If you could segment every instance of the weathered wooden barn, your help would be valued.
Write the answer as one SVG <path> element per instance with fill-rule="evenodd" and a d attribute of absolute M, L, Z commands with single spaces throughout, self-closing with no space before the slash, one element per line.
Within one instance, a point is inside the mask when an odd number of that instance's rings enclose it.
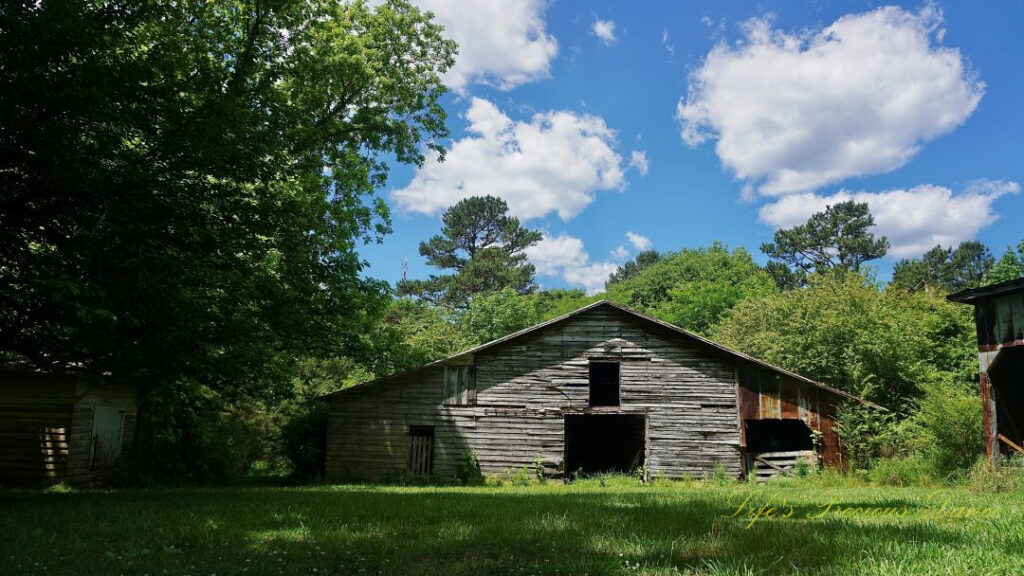
<path fill-rule="evenodd" d="M 1024 453 L 1024 277 L 990 286 L 967 290 L 948 296 L 948 300 L 973 305 L 979 352 L 980 385 L 983 404 L 983 420 L 987 456 L 992 463 L 998 455 L 1016 452 Z"/>
<path fill-rule="evenodd" d="M 725 347 L 658 320 L 603 300 L 555 319 L 417 369 L 368 382 L 330 394 L 326 469 L 329 477 L 370 479 L 423 474 L 455 475 L 461 457 L 473 450 L 485 475 L 542 463 L 547 474 L 619 470 L 630 471 L 645 465 L 651 474 L 709 476 L 718 465 L 733 477 L 744 474 L 754 462 L 764 471 L 783 466 L 794 452 L 816 450 L 825 465 L 843 466 L 845 456 L 834 426 L 837 403 L 863 400 Z"/>
<path fill-rule="evenodd" d="M 0 485 L 18 485 L 50 483 L 63 480 L 74 483 L 86 483 L 104 479 L 131 440 L 135 422 L 137 389 L 130 385 L 116 385 L 94 376 L 49 374 L 25 370 L 0 371 Z"/>

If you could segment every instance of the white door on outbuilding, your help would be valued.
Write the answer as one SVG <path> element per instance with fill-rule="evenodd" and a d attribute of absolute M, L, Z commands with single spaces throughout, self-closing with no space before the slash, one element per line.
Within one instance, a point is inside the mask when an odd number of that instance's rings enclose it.
<path fill-rule="evenodd" d="M 102 406 L 96 406 L 94 410 L 92 451 L 90 462 L 90 468 L 94 470 L 108 468 L 114 464 L 121 453 L 122 447 L 124 424 L 124 410 L 116 407 Z"/>

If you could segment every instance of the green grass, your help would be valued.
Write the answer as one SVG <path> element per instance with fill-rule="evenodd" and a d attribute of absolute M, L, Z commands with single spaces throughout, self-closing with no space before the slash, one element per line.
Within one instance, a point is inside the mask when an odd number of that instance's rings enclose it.
<path fill-rule="evenodd" d="M 938 488 L 827 487 L 810 483 L 771 486 L 757 498 L 760 504 L 771 495 L 782 513 L 793 507 L 791 518 L 751 520 L 743 514 L 731 518 L 743 490 L 757 490 L 754 486 L 697 482 L 640 486 L 625 477 L 607 481 L 520 487 L 438 487 L 329 486 L 294 488 L 240 488 L 109 491 L 0 492 L 0 574 L 78 575 L 149 574 L 235 575 L 414 574 L 847 574 L 851 575 L 1024 574 L 1024 495 L 1019 492 L 980 494 L 960 488 L 950 493 L 953 503 L 967 510 L 998 509 L 993 518 L 940 519 L 928 510 L 928 496 Z M 829 499 L 839 497 L 845 506 L 908 509 L 904 517 L 827 514 L 826 518 L 811 519 Z"/>

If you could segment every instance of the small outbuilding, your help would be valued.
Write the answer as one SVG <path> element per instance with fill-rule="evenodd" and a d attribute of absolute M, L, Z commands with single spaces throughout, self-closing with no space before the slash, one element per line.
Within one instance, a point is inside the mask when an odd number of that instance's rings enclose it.
<path fill-rule="evenodd" d="M 980 384 L 983 406 L 983 421 L 987 455 L 990 462 L 995 462 L 997 456 L 1017 452 L 1024 454 L 1024 277 L 1014 280 L 960 292 L 947 296 L 950 301 L 973 305 L 978 345 Z"/>
<path fill-rule="evenodd" d="M 716 468 L 736 477 L 757 469 L 759 477 L 788 471 L 800 457 L 815 457 L 826 466 L 845 467 L 845 453 L 836 429 L 836 407 L 843 401 L 867 401 L 728 348 L 664 322 L 607 301 L 599 301 L 568 314 L 442 360 L 330 394 L 326 470 L 329 477 L 367 479 L 430 474 L 453 475 L 472 452 L 483 475 L 539 465 L 550 475 L 590 472 L 644 470 L 651 474 L 710 476 Z"/>
<path fill-rule="evenodd" d="M 0 485 L 36 485 L 61 481 L 84 483 L 104 480 L 121 456 L 125 446 L 130 444 L 135 427 L 137 388 L 132 385 L 111 383 L 97 376 L 53 374 L 27 370 L 0 370 Z"/>

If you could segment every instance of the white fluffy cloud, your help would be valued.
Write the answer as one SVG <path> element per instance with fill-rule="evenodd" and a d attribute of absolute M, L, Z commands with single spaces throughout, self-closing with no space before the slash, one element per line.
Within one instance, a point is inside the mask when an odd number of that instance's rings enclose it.
<path fill-rule="evenodd" d="M 826 206 L 849 200 L 867 203 L 875 220 L 875 233 L 887 236 L 891 244 L 889 255 L 896 258 L 918 256 L 936 245 L 953 246 L 970 239 L 980 230 L 998 219 L 992 208 L 993 202 L 1002 195 L 1019 193 L 1020 187 L 1016 182 L 982 180 L 974 183 L 960 195 L 942 186 L 922 185 L 905 190 L 899 189 L 875 193 L 841 191 L 830 196 L 822 196 L 810 193 L 791 195 L 760 208 L 760 220 L 777 227 L 788 227 L 802 223 L 813 213 L 823 211 Z"/>
<path fill-rule="evenodd" d="M 528 258 L 534 265 L 539 276 L 560 277 L 571 285 L 583 287 L 588 294 L 594 294 L 603 290 L 608 277 L 617 270 L 618 264 L 612 261 L 591 262 L 582 240 L 576 237 L 563 233 L 557 236 L 546 235 L 540 242 L 526 250 Z M 613 250 L 613 256 L 619 258 L 618 254 Z"/>
<path fill-rule="evenodd" d="M 620 245 L 610 252 L 613 259 L 620 261 L 625 260 L 629 255 L 629 251 L 622 245 Z"/>
<path fill-rule="evenodd" d="M 631 245 L 638 251 L 642 251 L 650 249 L 652 245 L 652 243 L 650 239 L 642 235 L 630 231 L 626 232 L 626 236 Z"/>
<path fill-rule="evenodd" d="M 598 19 L 592 24 L 591 31 L 596 36 L 606 45 L 614 43 L 617 39 L 615 32 L 616 25 L 614 21 L 608 20 L 602 20 Z"/>
<path fill-rule="evenodd" d="M 558 51 L 558 42 L 546 29 L 545 12 L 548 3 L 544 0 L 489 0 L 485 2 L 462 0 L 414 0 L 417 5 L 434 13 L 437 21 L 445 27 L 446 35 L 458 42 L 459 50 L 454 67 L 446 75 L 446 83 L 458 93 L 464 93 L 467 86 L 472 83 L 487 84 L 506 90 L 525 83 L 549 77 L 551 63 Z"/>
<path fill-rule="evenodd" d="M 628 166 L 630 168 L 634 168 L 642 175 L 646 175 L 649 171 L 649 163 L 645 151 L 637 151 L 635 150 L 631 152 L 631 157 Z"/>
<path fill-rule="evenodd" d="M 755 183 L 760 193 L 773 196 L 808 191 L 854 176 L 888 172 L 903 165 L 918 152 L 922 144 L 956 128 L 972 114 L 983 95 L 984 85 L 972 77 L 958 49 L 941 46 L 942 16 L 938 9 L 928 6 L 915 14 L 893 6 L 842 17 L 818 32 L 790 33 L 772 28 L 770 17 L 746 22 L 744 40 L 733 45 L 721 43 L 709 52 L 699 68 L 692 73 L 686 98 L 679 101 L 677 112 L 684 140 L 690 147 L 715 139 L 718 158 L 741 179 Z"/>
<path fill-rule="evenodd" d="M 555 211 L 564 221 L 572 218 L 592 202 L 596 191 L 624 189 L 626 182 L 623 158 L 616 150 L 616 135 L 600 117 L 565 111 L 550 111 L 536 114 L 527 121 L 514 121 L 487 100 L 473 97 L 467 115 L 469 135 L 454 142 L 443 164 L 430 159 L 417 171 L 410 185 L 391 194 L 399 207 L 409 211 L 434 214 L 467 197 L 487 194 L 502 197 L 508 204 L 512 213 L 524 220 L 543 216 Z"/>

